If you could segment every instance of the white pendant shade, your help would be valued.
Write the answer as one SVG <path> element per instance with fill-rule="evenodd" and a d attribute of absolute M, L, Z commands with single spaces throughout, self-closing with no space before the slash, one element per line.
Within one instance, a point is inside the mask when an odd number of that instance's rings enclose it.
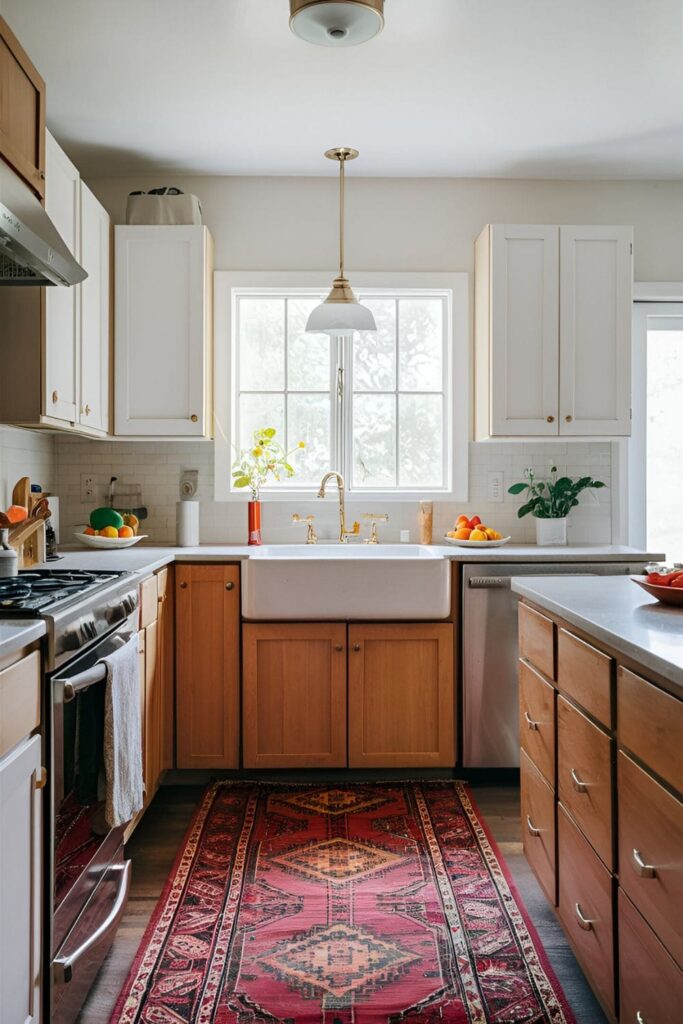
<path fill-rule="evenodd" d="M 306 326 L 306 332 L 317 333 L 323 333 L 333 336 L 345 335 L 357 331 L 377 331 L 374 315 L 368 308 L 357 302 L 324 302 L 313 309 Z"/>
<path fill-rule="evenodd" d="M 307 42 L 330 47 L 345 47 L 364 43 L 376 36 L 383 29 L 383 0 L 338 0 L 293 0 L 290 5 L 291 9 L 290 25 L 293 32 Z"/>

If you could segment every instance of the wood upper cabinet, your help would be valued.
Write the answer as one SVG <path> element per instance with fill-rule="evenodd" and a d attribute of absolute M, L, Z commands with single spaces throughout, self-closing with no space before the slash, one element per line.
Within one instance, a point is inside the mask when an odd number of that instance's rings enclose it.
<path fill-rule="evenodd" d="M 451 767 L 455 765 L 455 725 L 453 627 L 450 623 L 398 624 L 349 625 L 349 767 Z"/>
<path fill-rule="evenodd" d="M 14 747 L 0 762 L 0 949 L 0 1020 L 9 1024 L 37 1024 L 41 1019 L 42 877 L 42 790 L 36 787 L 41 765 L 41 739 L 35 736 Z"/>
<path fill-rule="evenodd" d="M 633 304 L 632 291 L 632 257 L 633 231 L 631 227 L 567 226 L 560 229 L 560 433 L 566 435 L 628 436 L 631 432 L 631 328 Z"/>
<path fill-rule="evenodd" d="M 238 565 L 204 564 L 181 564 L 176 565 L 176 739 L 178 768 L 235 768 L 239 766 L 240 573 Z"/>
<path fill-rule="evenodd" d="M 115 431 L 116 435 L 199 437 L 212 435 L 212 239 L 205 226 L 117 226 L 115 230 L 115 312 L 116 332 L 115 365 Z M 163 386 L 150 388 L 150 382 L 157 379 L 163 368 Z"/>
<path fill-rule="evenodd" d="M 338 623 L 298 623 L 294 624 L 248 624 L 243 627 L 243 758 L 245 768 L 326 767 L 344 767 L 347 761 L 346 740 L 346 625 Z"/>
<path fill-rule="evenodd" d="M 0 155 L 30 186 L 42 198 L 45 194 L 45 83 L 4 19 L 0 16 Z"/>
<path fill-rule="evenodd" d="M 475 244 L 475 438 L 514 436 L 626 436 L 630 434 L 631 382 L 632 228 L 616 226 L 487 225 Z"/>

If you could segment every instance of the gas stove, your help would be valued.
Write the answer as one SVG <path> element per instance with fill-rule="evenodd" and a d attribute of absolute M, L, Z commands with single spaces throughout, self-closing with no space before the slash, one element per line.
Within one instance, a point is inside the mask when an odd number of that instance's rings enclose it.
<path fill-rule="evenodd" d="M 138 602 L 137 590 L 131 573 L 105 570 L 52 570 L 23 570 L 16 577 L 0 578 L 0 618 L 41 618 L 45 620 L 47 633 L 47 670 L 51 671 L 90 646 L 97 640 L 113 630 L 136 609 Z"/>

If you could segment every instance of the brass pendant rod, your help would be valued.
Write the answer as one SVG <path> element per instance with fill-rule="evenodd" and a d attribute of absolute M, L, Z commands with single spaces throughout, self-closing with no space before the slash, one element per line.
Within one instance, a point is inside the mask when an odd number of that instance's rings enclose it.
<path fill-rule="evenodd" d="M 344 279 L 344 259 L 345 255 L 344 246 L 345 203 L 345 158 L 340 159 L 340 257 L 340 277 Z"/>

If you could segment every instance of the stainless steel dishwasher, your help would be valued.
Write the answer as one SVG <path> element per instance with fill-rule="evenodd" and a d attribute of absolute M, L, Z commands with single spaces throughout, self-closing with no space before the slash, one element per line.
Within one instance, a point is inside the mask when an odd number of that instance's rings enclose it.
<path fill-rule="evenodd" d="M 641 574 L 645 563 L 602 562 L 598 563 L 494 563 L 466 564 L 463 569 L 462 683 L 463 705 L 463 737 L 462 764 L 464 768 L 514 768 L 519 766 L 517 596 L 511 591 L 510 581 L 513 576 L 602 575 Z"/>

